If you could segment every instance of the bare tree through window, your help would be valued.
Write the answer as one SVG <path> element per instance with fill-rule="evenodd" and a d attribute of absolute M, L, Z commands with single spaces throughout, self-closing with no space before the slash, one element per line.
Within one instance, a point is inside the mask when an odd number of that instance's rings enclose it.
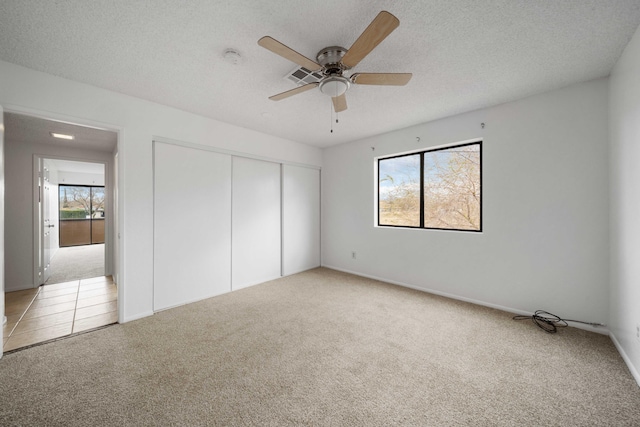
<path fill-rule="evenodd" d="M 61 247 L 104 243 L 105 217 L 105 191 L 103 186 L 73 185 L 59 184 L 59 241 Z"/>
<path fill-rule="evenodd" d="M 461 145 L 388 158 L 378 160 L 379 181 L 378 186 L 378 225 L 477 231 L 481 231 L 481 142 Z"/>
<path fill-rule="evenodd" d="M 420 226 L 420 154 L 398 157 L 380 162 L 379 167 L 380 180 L 379 189 L 379 218 L 380 224 L 402 226 Z"/>

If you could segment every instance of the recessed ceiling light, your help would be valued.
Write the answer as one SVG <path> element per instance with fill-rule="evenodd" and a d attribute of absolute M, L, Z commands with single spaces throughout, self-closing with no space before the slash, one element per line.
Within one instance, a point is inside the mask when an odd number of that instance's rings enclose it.
<path fill-rule="evenodd" d="M 63 134 L 59 133 L 50 132 L 51 136 L 61 139 L 72 140 L 75 138 L 74 135 Z"/>

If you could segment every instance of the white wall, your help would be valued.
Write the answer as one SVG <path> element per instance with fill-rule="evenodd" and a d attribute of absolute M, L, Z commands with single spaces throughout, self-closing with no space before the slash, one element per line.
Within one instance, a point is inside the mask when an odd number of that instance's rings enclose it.
<path fill-rule="evenodd" d="M 103 186 L 105 185 L 104 180 L 105 174 L 98 174 L 86 173 L 63 171 L 59 171 L 58 176 L 59 184 L 70 185 L 84 185 Z"/>
<path fill-rule="evenodd" d="M 54 157 L 58 156 L 72 158 L 80 160 L 91 160 L 111 164 L 113 155 L 109 153 L 72 149 L 24 141 L 18 141 L 7 138 L 5 142 L 5 198 L 6 202 L 5 223 L 6 229 L 4 243 L 6 248 L 12 248 L 5 252 L 5 291 L 12 291 L 34 287 L 33 256 L 34 252 L 33 219 L 34 187 L 33 178 L 33 158 L 35 154 Z"/>
<path fill-rule="evenodd" d="M 153 200 L 152 141 L 155 136 L 204 145 L 290 162 L 321 166 L 322 156 L 319 149 L 213 120 L 168 107 L 42 73 L 12 64 L 0 60 L 0 105 L 7 110 L 33 110 L 50 113 L 49 117 L 87 124 L 100 124 L 120 131 L 118 146 L 119 159 L 121 254 L 121 276 L 119 280 L 120 321 L 127 321 L 151 314 L 153 307 Z"/>
<path fill-rule="evenodd" d="M 452 117 L 324 150 L 323 179 L 322 255 L 323 265 L 523 313 L 543 309 L 567 318 L 606 323 L 608 319 L 608 228 L 607 79 L 601 79 L 490 108 Z M 483 138 L 483 233 L 383 228 L 374 228 L 374 157 L 472 139 Z M 352 259 L 351 251 L 356 251 L 356 259 Z"/>
<path fill-rule="evenodd" d="M 612 72 L 610 79 L 610 188 L 611 220 L 610 225 L 611 257 L 610 328 L 614 341 L 635 377 L 636 381 L 640 384 L 640 339 L 636 335 L 636 328 L 640 327 L 640 224 L 639 220 L 640 204 L 640 169 L 638 165 L 640 152 L 640 28 L 635 34 Z"/>

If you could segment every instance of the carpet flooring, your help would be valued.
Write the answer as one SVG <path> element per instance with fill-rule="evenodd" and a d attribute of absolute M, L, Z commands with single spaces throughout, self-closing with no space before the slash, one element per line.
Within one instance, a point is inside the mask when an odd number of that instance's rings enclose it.
<path fill-rule="evenodd" d="M 638 426 L 640 422 L 640 390 L 608 336 L 568 327 L 551 336 L 529 322 L 512 321 L 511 314 L 321 268 L 165 311 L 146 318 L 8 354 L 0 362 L 0 425 L 97 426 L 187 425 L 262 426 L 308 425 L 315 426 L 508 426 L 531 425 L 556 426 Z"/>
<path fill-rule="evenodd" d="M 50 262 L 51 273 L 49 278 L 45 284 L 54 284 L 103 276 L 105 275 L 104 258 L 105 260 L 105 244 L 95 244 L 91 245 L 76 246 L 59 248 Z"/>

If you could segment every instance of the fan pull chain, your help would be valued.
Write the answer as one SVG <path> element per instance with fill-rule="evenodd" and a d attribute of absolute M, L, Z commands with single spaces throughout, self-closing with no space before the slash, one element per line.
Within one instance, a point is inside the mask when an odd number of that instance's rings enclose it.
<path fill-rule="evenodd" d="M 333 133 L 333 107 L 332 102 L 331 100 L 329 104 L 330 106 L 330 133 Z"/>
<path fill-rule="evenodd" d="M 337 111 L 335 111 L 336 117 L 335 123 L 337 123 L 335 124 L 339 123 L 338 116 L 339 118 L 339 112 Z M 336 97 L 337 95 L 337 88 L 336 90 Z M 333 105 L 333 101 L 332 99 L 332 103 Z"/>

